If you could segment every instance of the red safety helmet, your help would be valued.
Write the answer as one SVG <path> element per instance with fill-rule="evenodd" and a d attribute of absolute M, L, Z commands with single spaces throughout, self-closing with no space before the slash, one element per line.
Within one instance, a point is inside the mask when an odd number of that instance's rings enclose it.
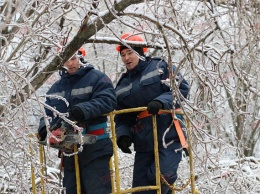
<path fill-rule="evenodd" d="M 80 47 L 77 52 L 77 54 L 76 52 L 77 56 L 85 57 L 86 55 L 86 50 L 82 47 Z M 61 51 L 60 50 L 59 46 L 57 49 L 57 52 Z"/>
<path fill-rule="evenodd" d="M 133 33 L 124 33 L 123 35 L 122 33 L 121 39 L 124 39 L 130 41 L 144 42 L 144 38 L 143 40 L 142 36 L 138 35 L 133 35 Z M 117 45 L 116 48 L 117 51 L 120 52 L 120 47 L 123 45 Z M 144 53 L 148 51 L 148 48 L 144 47 L 143 50 Z"/>

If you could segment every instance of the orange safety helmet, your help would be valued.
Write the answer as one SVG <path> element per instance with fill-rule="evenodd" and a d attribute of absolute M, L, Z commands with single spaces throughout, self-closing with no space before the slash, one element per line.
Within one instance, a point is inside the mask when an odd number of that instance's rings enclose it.
<path fill-rule="evenodd" d="M 86 55 L 86 50 L 82 47 L 80 47 L 77 52 L 77 54 L 76 52 L 77 56 L 80 56 L 85 57 Z M 60 50 L 59 46 L 57 49 L 57 52 L 61 51 Z"/>
<path fill-rule="evenodd" d="M 83 47 L 79 47 L 81 48 L 79 49 L 77 54 L 80 55 L 82 55 L 84 58 L 86 55 L 86 51 Z"/>
<path fill-rule="evenodd" d="M 144 42 L 144 38 L 143 40 L 142 36 L 138 35 L 133 35 L 133 33 L 124 33 L 123 35 L 122 33 L 121 39 L 127 40 L 130 41 Z M 120 47 L 123 45 L 117 45 L 116 48 L 117 51 L 120 52 Z M 144 53 L 148 51 L 148 48 L 144 47 L 143 50 Z"/>

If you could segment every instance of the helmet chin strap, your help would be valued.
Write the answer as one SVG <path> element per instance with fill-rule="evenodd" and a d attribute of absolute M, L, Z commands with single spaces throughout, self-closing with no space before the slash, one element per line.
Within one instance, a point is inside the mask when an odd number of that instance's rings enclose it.
<path fill-rule="evenodd" d="M 68 68 L 67 67 L 63 65 L 62 68 L 66 70 L 67 72 L 68 70 Z"/>

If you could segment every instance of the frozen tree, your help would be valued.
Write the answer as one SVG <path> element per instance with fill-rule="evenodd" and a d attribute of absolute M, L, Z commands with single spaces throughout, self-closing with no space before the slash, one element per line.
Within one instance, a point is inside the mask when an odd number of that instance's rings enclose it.
<path fill-rule="evenodd" d="M 194 158 L 197 189 L 203 193 L 256 193 L 260 191 L 259 162 L 255 157 L 259 157 L 260 115 L 259 94 L 260 40 L 260 2 L 256 0 L 247 1 L 217 0 L 130 0 L 110 0 L 106 1 L 82 0 L 65 0 L 61 1 L 53 0 L 40 1 L 28 0 L 8 0 L 0 2 L 0 75 L 1 91 L 0 112 L 1 116 L 0 179 L 2 186 L 0 192 L 29 193 L 31 185 L 30 164 L 34 167 L 37 177 L 46 176 L 40 172 L 41 166 L 38 156 L 38 145 L 29 134 L 35 133 L 38 123 L 38 117 L 43 115 L 44 90 L 58 77 L 56 72 L 64 62 L 70 58 L 81 46 L 87 49 L 87 60 L 97 68 L 108 74 L 115 84 L 125 70 L 115 49 L 116 44 L 141 45 L 149 48 L 148 55 L 164 58 L 170 65 L 174 65 L 178 68 L 171 76 L 170 84 L 173 89 L 173 95 L 177 96 L 178 81 L 176 83 L 177 72 L 181 72 L 191 85 L 190 98 L 181 102 L 177 99 L 181 104 L 185 117 L 191 122 L 191 144 Z M 121 42 L 120 37 L 123 32 L 133 32 L 145 37 L 146 43 Z M 187 181 L 190 175 L 187 169 L 188 158 L 184 158 L 181 166 L 177 185 Z M 58 168 L 54 153 L 47 149 L 46 158 L 48 167 Z M 45 190 L 59 190 L 59 183 L 54 181 L 47 184 Z M 129 181 L 123 180 L 123 187 L 130 186 Z M 186 188 L 183 193 L 187 192 L 191 188 Z"/>

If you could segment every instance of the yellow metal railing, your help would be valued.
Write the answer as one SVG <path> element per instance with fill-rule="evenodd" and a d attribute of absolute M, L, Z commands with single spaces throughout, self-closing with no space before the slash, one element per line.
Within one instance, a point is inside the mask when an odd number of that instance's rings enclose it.
<path fill-rule="evenodd" d="M 31 173 L 32 187 L 32 193 L 35 194 L 36 194 L 36 190 L 35 179 L 35 172 L 32 162 L 31 163 Z M 30 142 L 29 147 L 30 153 L 33 157 L 34 153 L 32 147 L 32 145 Z M 31 138 L 34 136 L 32 135 L 28 136 Z"/>
<path fill-rule="evenodd" d="M 41 177 L 40 181 L 41 189 L 41 194 L 44 194 L 45 193 L 44 188 L 44 177 L 43 179 L 44 171 L 44 158 L 43 145 L 40 144 L 39 147 L 39 159 L 41 166 L 40 173 L 41 171 Z M 37 187 L 36 185 L 35 170 L 32 164 L 31 165 L 31 173 L 32 189 L 32 194 L 36 194 L 36 187 Z M 30 153 L 33 157 L 34 156 L 33 147 L 31 140 L 30 141 L 29 147 Z M 32 139 L 37 135 L 34 134 L 29 134 L 29 138 Z"/>
<path fill-rule="evenodd" d="M 113 143 L 113 152 L 114 154 L 110 161 L 110 165 L 112 190 L 112 194 L 119 194 L 137 192 L 149 190 L 156 190 L 157 194 L 161 194 L 161 179 L 159 159 L 157 131 L 156 116 L 152 116 L 153 127 L 154 143 L 155 171 L 156 169 L 156 185 L 146 186 L 142 186 L 128 189 L 124 190 L 121 190 L 120 185 L 120 177 L 117 146 L 116 139 L 116 133 L 114 119 L 115 114 L 121 114 L 133 112 L 139 112 L 144 111 L 148 108 L 144 107 L 140 107 L 138 108 L 124 109 L 111 112 L 105 116 L 110 116 L 111 135 L 111 139 Z M 191 193 L 196 194 L 199 192 L 195 188 L 195 179 L 193 167 L 192 148 L 191 142 L 190 127 L 190 121 L 186 118 L 187 128 L 187 134 L 189 145 L 188 149 L 189 153 L 189 161 L 190 173 Z M 75 161 L 76 176 L 77 186 L 77 194 L 81 194 L 80 187 L 80 175 L 78 163 L 77 155 L 74 155 Z M 35 168 L 31 167 L 32 181 L 32 193 L 35 194 L 36 192 L 35 180 L 34 169 Z M 43 145 L 40 145 L 40 163 L 42 164 L 41 173 L 43 176 L 44 172 L 43 163 L 44 165 L 43 156 Z M 174 188 L 175 185 L 171 186 L 173 194 L 177 193 L 176 191 L 184 189 L 189 183 L 189 182 L 182 188 Z M 41 184 L 42 190 L 41 194 L 44 194 L 44 180 L 41 175 Z M 178 114 L 183 115 L 182 111 L 176 111 L 173 113 Z M 166 113 L 172 113 L 170 110 L 160 110 Z M 75 146 L 74 149 L 75 153 L 77 150 L 77 146 Z M 33 155 L 31 147 L 30 146 L 31 154 Z"/>
<path fill-rule="evenodd" d="M 41 194 L 44 194 L 45 192 L 44 185 L 44 181 L 43 177 L 44 173 L 44 162 L 45 164 L 44 159 L 44 152 L 43 145 L 39 145 L 39 149 L 40 155 L 39 154 L 40 159 L 41 169 L 40 171 L 42 176 L 41 177 Z"/>
<path fill-rule="evenodd" d="M 74 157 L 75 166 L 76 178 L 76 184 L 77 194 L 81 194 L 81 185 L 80 178 L 79 163 L 78 154 L 75 154 Z M 74 152 L 75 152 L 79 151 L 77 150 L 77 146 L 75 143 L 74 148 Z"/>
<path fill-rule="evenodd" d="M 118 163 L 118 156 L 117 151 L 116 136 L 114 120 L 114 115 L 119 114 L 121 114 L 133 112 L 138 112 L 143 111 L 147 109 L 146 107 L 139 107 L 141 108 L 121 109 L 123 110 L 114 111 L 109 114 L 110 116 L 111 130 L 112 136 L 111 138 L 113 143 L 113 147 L 114 155 L 113 154 L 114 160 L 114 164 L 116 181 L 115 182 L 116 186 L 115 187 L 113 186 L 114 182 L 112 182 L 112 192 L 113 194 L 120 193 L 120 194 L 140 191 L 151 190 L 157 190 L 157 194 L 161 194 L 160 177 L 159 158 L 158 152 L 158 148 L 157 129 L 156 118 L 154 115 L 152 120 L 153 122 L 153 126 L 154 142 L 155 165 L 156 175 L 156 186 L 145 186 L 127 189 L 128 190 L 121 190 L 120 187 L 120 181 Z"/>

